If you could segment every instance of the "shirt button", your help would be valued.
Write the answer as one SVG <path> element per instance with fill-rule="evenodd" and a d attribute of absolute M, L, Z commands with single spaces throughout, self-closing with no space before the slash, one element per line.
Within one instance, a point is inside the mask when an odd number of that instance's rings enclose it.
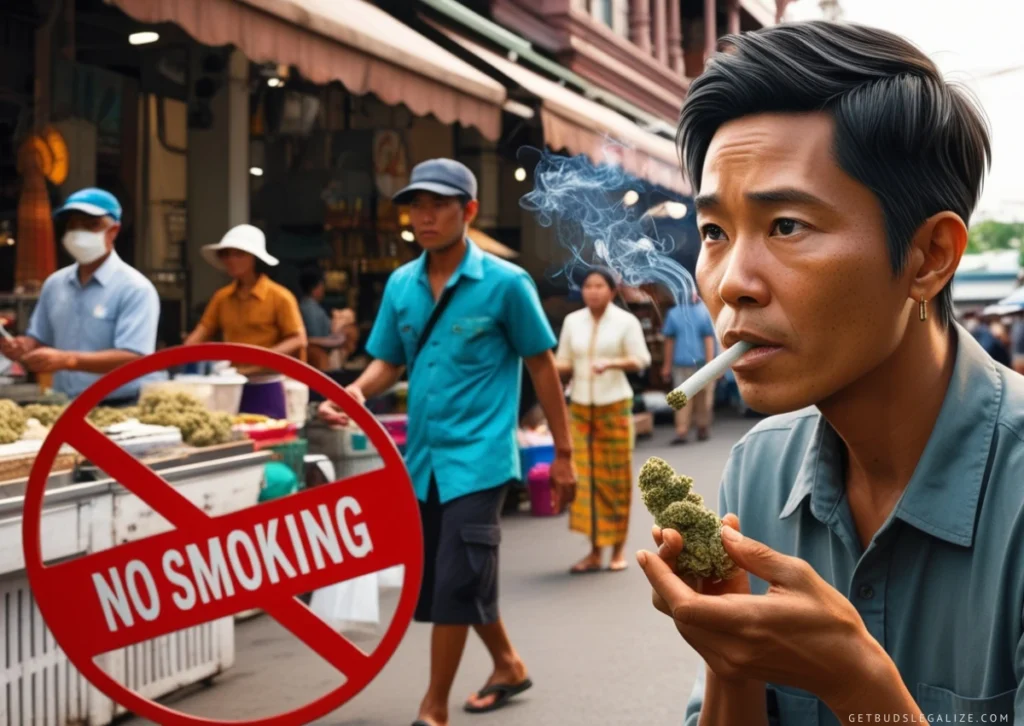
<path fill-rule="evenodd" d="M 874 595 L 874 589 L 869 585 L 863 585 L 858 589 L 858 594 L 861 599 L 868 600 L 872 599 Z"/>

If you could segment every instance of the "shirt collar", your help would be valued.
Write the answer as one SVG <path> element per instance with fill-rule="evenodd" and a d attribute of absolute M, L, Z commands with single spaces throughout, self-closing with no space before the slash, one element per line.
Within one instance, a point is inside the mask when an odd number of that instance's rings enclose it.
<path fill-rule="evenodd" d="M 957 357 L 952 377 L 936 423 L 920 460 L 894 511 L 894 516 L 925 532 L 950 543 L 968 547 L 972 544 L 977 510 L 986 475 L 988 459 L 1003 394 L 1003 382 L 995 363 L 967 330 L 954 323 L 957 340 Z M 812 514 L 825 524 L 831 517 L 843 494 L 843 450 L 838 435 L 820 415 L 819 420 L 780 518 L 789 517 L 809 495 Z"/>
<path fill-rule="evenodd" d="M 89 282 L 95 281 L 103 286 L 108 286 L 113 279 L 113 274 L 119 270 L 122 262 L 116 252 L 112 250 L 106 260 L 96 269 L 91 277 Z M 68 279 L 69 283 L 81 287 L 79 272 L 81 266 L 77 263 L 73 267 L 72 274 Z"/>
<path fill-rule="evenodd" d="M 465 240 L 467 246 L 467 250 L 459 266 L 447 283 L 446 287 L 451 287 L 462 277 L 477 280 L 483 279 L 483 269 L 484 253 L 468 236 Z M 418 269 L 418 276 L 421 282 L 429 286 L 428 269 L 427 271 L 428 252 L 423 252 L 417 261 Z"/>
<path fill-rule="evenodd" d="M 270 282 L 265 274 L 260 274 L 256 282 L 249 291 L 250 295 L 258 300 L 262 301 L 266 299 L 269 289 Z M 237 295 L 241 284 L 236 281 L 232 285 L 232 294 Z"/>

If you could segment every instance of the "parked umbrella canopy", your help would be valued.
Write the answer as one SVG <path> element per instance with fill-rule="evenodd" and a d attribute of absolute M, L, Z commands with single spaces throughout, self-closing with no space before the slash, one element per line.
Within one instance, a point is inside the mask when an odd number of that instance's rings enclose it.
<path fill-rule="evenodd" d="M 1010 315 L 1024 312 L 1024 285 L 1013 291 L 1010 295 L 1004 298 L 997 303 L 984 308 L 983 315 L 990 315 L 995 316 Z"/>

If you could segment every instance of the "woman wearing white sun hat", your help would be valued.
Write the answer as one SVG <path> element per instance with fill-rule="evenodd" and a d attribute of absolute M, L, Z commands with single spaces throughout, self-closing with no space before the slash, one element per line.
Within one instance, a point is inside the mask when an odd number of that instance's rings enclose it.
<path fill-rule="evenodd" d="M 217 291 L 208 304 L 200 323 L 185 341 L 185 345 L 198 344 L 209 340 L 219 333 L 224 342 L 254 345 L 305 360 L 307 337 L 297 301 L 288 289 L 272 281 L 265 273 L 265 269 L 277 265 L 279 261 L 267 252 L 265 234 L 253 225 L 243 224 L 230 229 L 218 243 L 203 247 L 201 251 L 205 260 L 233 278 L 233 282 Z M 277 419 L 285 419 L 287 414 L 285 391 L 282 378 L 274 373 L 248 370 L 249 382 L 244 389 L 240 412 L 262 414 Z"/>

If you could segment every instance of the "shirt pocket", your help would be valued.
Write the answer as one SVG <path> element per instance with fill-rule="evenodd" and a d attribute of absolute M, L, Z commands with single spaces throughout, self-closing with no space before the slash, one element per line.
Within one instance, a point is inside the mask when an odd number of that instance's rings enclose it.
<path fill-rule="evenodd" d="M 770 726 L 817 726 L 819 722 L 819 699 L 814 695 L 804 691 L 773 685 L 768 685 L 768 714 Z"/>
<path fill-rule="evenodd" d="M 917 683 L 917 703 L 929 719 L 938 722 L 965 722 L 969 719 L 959 719 L 964 715 L 974 722 L 1004 723 L 1008 724 L 1013 722 L 1014 705 L 1017 689 L 1012 689 L 990 697 L 967 697 L 959 695 L 948 689 L 923 683 Z"/>
<path fill-rule="evenodd" d="M 494 318 L 486 316 L 456 318 L 450 325 L 451 355 L 453 360 L 461 365 L 471 367 L 483 364 L 495 363 L 500 353 L 498 349 L 501 338 L 501 333 L 497 322 Z"/>
<path fill-rule="evenodd" d="M 105 304 L 98 304 L 88 308 L 82 312 L 80 333 L 83 346 L 87 351 L 99 351 L 114 348 L 114 341 L 116 325 L 116 311 L 112 306 Z"/>

